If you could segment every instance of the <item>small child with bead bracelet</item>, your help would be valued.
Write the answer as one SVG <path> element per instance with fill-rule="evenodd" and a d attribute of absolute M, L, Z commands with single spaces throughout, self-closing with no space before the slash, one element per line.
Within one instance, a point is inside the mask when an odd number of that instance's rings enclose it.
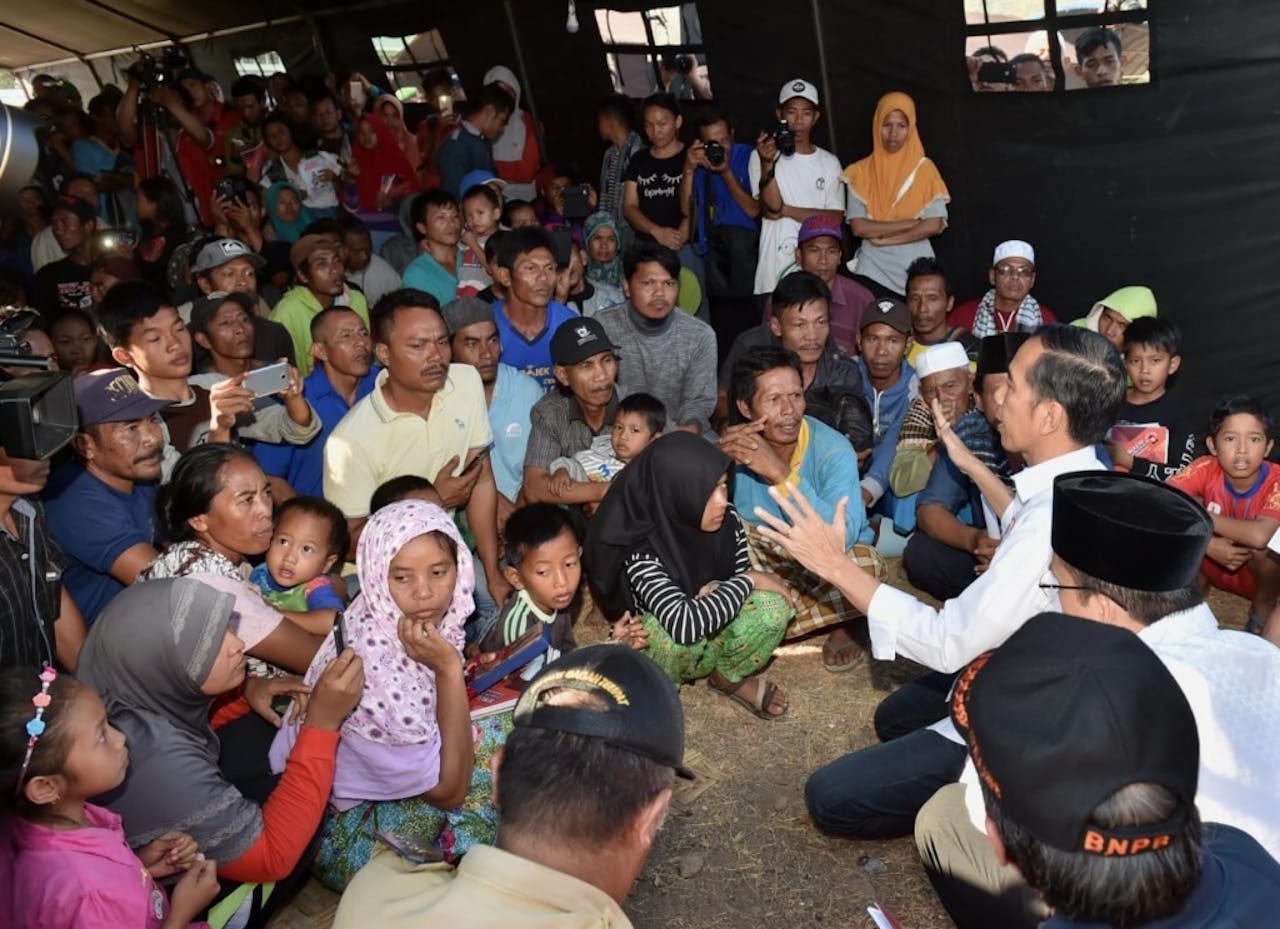
<path fill-rule="evenodd" d="M 0 825 L 11 834 L 15 858 L 4 883 L 11 908 L 15 926 L 48 929 L 175 929 L 206 924 L 192 922 L 219 894 L 215 861 L 204 859 L 191 836 L 171 831 L 135 851 L 128 848 L 119 816 L 86 801 L 122 784 L 130 763 L 124 735 L 108 723 L 103 702 L 92 689 L 54 670 L 19 666 L 0 670 Z M 170 901 L 156 880 L 183 872 Z"/>

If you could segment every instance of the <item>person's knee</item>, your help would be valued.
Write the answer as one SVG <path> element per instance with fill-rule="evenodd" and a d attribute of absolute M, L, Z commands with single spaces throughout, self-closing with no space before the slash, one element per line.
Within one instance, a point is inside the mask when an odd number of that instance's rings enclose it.
<path fill-rule="evenodd" d="M 855 786 L 848 778 L 840 775 L 835 762 L 813 772 L 805 782 L 804 793 L 807 810 L 815 826 L 826 835 L 850 837 L 858 835 L 863 818 L 857 814 L 857 805 L 853 798 Z"/>

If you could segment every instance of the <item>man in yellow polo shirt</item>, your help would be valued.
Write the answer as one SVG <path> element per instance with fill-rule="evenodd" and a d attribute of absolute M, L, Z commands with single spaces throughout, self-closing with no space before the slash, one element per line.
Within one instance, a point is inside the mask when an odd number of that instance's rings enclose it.
<path fill-rule="evenodd" d="M 572 650 L 548 666 L 528 687 L 514 710 L 514 727 L 497 758 L 493 785 L 500 818 L 496 847 L 474 846 L 456 869 L 419 853 L 411 860 L 383 847 L 348 885 L 336 915 L 333 929 L 407 929 L 430 926 L 470 929 L 494 927 L 552 927 L 566 929 L 631 929 L 620 906 L 641 870 L 668 809 L 675 777 L 693 778 L 683 764 L 684 718 L 675 686 L 649 657 L 620 644 L 600 644 Z"/>
<path fill-rule="evenodd" d="M 324 448 L 324 495 L 346 515 L 354 553 L 358 535 L 370 513 L 370 501 L 375 490 L 389 479 L 414 474 L 431 481 L 448 511 L 463 507 L 476 542 L 476 553 L 493 599 L 500 605 L 511 589 L 497 562 L 497 492 L 488 456 L 492 439 L 483 385 L 475 367 L 453 364 L 446 325 L 434 296 L 407 287 L 384 296 L 376 306 L 372 324 L 377 361 L 383 366 L 372 391 L 348 412 L 329 435 Z"/>

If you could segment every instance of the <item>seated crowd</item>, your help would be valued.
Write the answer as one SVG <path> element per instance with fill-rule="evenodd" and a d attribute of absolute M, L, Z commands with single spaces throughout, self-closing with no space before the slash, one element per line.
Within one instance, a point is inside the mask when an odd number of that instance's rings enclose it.
<path fill-rule="evenodd" d="M 791 716 L 791 697 L 766 671 L 781 643 L 816 636 L 815 674 L 906 656 L 926 668 L 875 709 L 877 743 L 826 762 L 804 784 L 809 816 L 822 832 L 865 840 L 914 835 L 929 878 L 958 927 L 1267 926 L 1280 897 L 1280 466 L 1271 463 L 1272 415 L 1253 397 L 1222 398 L 1202 425 L 1174 389 L 1184 346 L 1149 287 L 1130 285 L 1057 314 L 1035 298 L 1037 249 L 1009 238 L 963 281 L 930 246 L 947 228 L 950 191 L 926 153 L 910 96 L 890 92 L 877 104 L 868 156 L 846 167 L 811 138 L 823 112 L 813 83 L 789 80 L 775 98 L 795 151 L 770 134 L 739 144 L 727 117 L 703 109 L 689 132 L 672 94 L 599 104 L 600 177 L 545 160 L 513 71 L 495 66 L 459 116 L 447 106 L 413 127 L 400 98 L 362 77 L 239 79 L 228 92 L 194 68 L 151 98 L 171 116 L 163 130 L 138 119 L 138 81 L 80 104 L 61 84 L 40 81 L 32 110 L 57 121 L 16 221 L 0 226 L 0 322 L 72 380 L 79 428 L 52 462 L 0 454 L 0 915 L 17 927 L 264 926 L 311 876 L 343 894 L 336 926 L 566 924 L 630 925 L 621 909 L 686 770 L 679 687 L 699 680 L 763 722 Z M 486 713 L 474 678 L 515 652 L 514 704 Z M 1223 629 L 1203 598 L 1211 587 L 1236 596 L 1248 633 Z M 169 134 L 174 165 L 145 177 L 138 167 L 157 130 Z M 890 584 L 890 548 L 926 601 Z M 579 646 L 589 624 L 614 641 Z"/>

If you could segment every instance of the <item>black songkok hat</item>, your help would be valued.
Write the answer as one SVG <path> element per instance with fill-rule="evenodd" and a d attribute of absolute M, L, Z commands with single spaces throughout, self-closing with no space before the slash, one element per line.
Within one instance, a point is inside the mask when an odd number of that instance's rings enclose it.
<path fill-rule="evenodd" d="M 1213 531 L 1212 521 L 1202 506 L 1187 494 L 1164 483 L 1132 474 L 1101 471 L 1086 471 L 1060 475 L 1054 483 L 1051 541 L 1054 552 L 1072 567 L 1092 577 L 1130 590 L 1166 592 L 1194 586 Z"/>
<path fill-rule="evenodd" d="M 981 340 L 978 353 L 976 374 L 979 379 L 988 374 L 1004 373 L 1008 371 L 1009 363 L 1021 345 L 1031 336 L 1027 332 L 1006 332 L 985 337 Z"/>

